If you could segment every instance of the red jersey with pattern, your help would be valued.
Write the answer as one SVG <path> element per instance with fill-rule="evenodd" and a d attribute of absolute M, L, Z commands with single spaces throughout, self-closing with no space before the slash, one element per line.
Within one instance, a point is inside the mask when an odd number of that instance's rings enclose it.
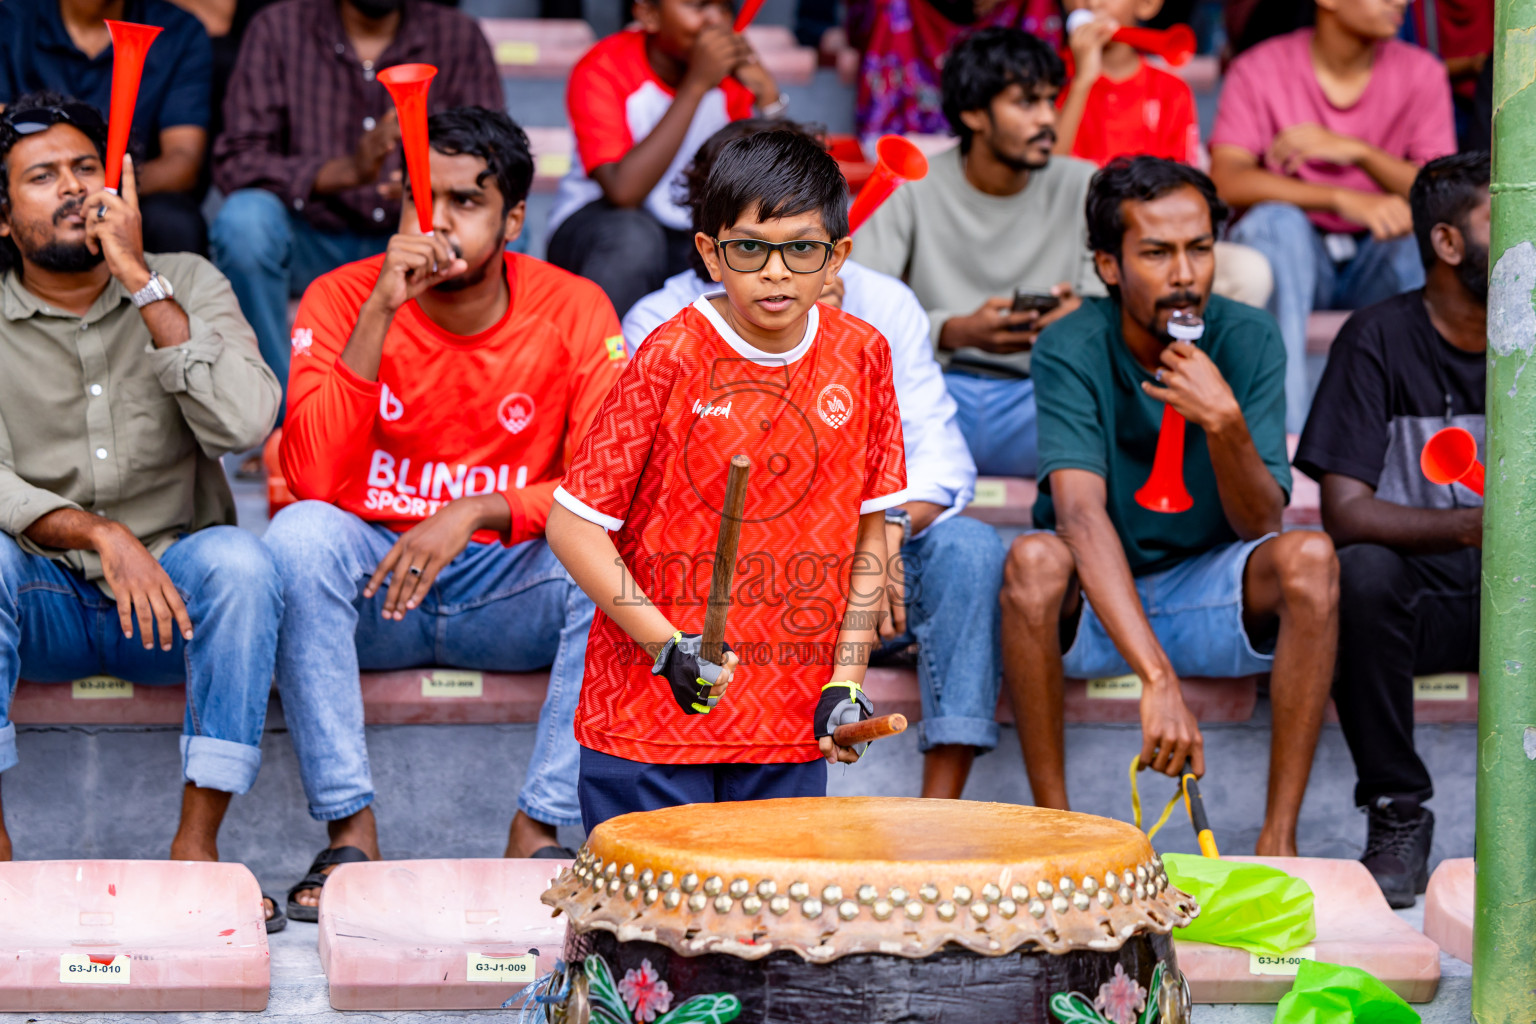
<path fill-rule="evenodd" d="M 882 567 L 853 565 L 860 516 L 902 503 L 906 484 L 902 434 L 887 340 L 865 322 L 825 306 L 812 307 L 804 339 L 790 352 L 772 356 L 745 343 L 724 321 L 705 296 L 657 329 L 638 351 L 600 411 L 555 497 L 571 511 L 609 530 L 640 591 L 623 600 L 651 600 L 681 631 L 701 633 L 730 457 L 746 453 L 751 462 L 726 638 L 742 663 L 724 698 L 708 715 L 684 715 L 640 648 L 599 609 L 590 634 L 575 736 L 590 749 L 635 761 L 667 764 L 804 763 L 820 756 L 811 721 L 823 685 L 833 680 L 833 654 L 853 584 L 872 602 Z"/>
<path fill-rule="evenodd" d="M 551 213 L 550 232 L 577 210 L 602 196 L 602 189 L 589 175 L 603 164 L 616 163 L 655 129 L 674 101 L 675 91 L 658 77 L 647 60 L 644 31 L 626 30 L 599 41 L 573 68 L 567 87 L 568 119 L 575 135 L 576 155 L 569 173 L 562 181 Z M 736 79 L 728 77 L 699 100 L 686 133 L 665 172 L 645 200 L 644 207 L 669 228 L 691 230 L 692 212 L 678 204 L 674 194 L 677 178 L 706 140 L 731 121 L 752 116 L 754 94 Z"/>
<path fill-rule="evenodd" d="M 1137 72 L 1126 80 L 1117 82 L 1102 73 L 1092 86 L 1070 155 L 1102 165 L 1119 156 L 1149 155 L 1192 165 L 1200 163 L 1200 141 L 1194 98 L 1189 85 L 1172 73 L 1153 67 L 1143 59 Z M 1067 90 L 1062 90 L 1057 104 L 1064 104 Z"/>
<path fill-rule="evenodd" d="M 295 320 L 286 417 L 280 453 L 286 481 L 296 497 L 326 501 L 402 532 L 456 498 L 497 493 L 504 497 L 511 513 L 511 529 L 499 538 L 510 545 L 542 536 L 554 490 L 626 359 L 614 309 L 598 285 L 538 260 L 509 252 L 505 257 L 511 302 L 500 322 L 473 337 L 453 335 L 430 321 L 414 300 L 400 309 L 388 330 L 376 381 L 364 380 L 339 359 L 382 267 L 383 255 L 343 266 L 317 279 L 305 292 Z M 485 543 L 499 539 L 493 531 L 478 531 L 474 539 Z"/>

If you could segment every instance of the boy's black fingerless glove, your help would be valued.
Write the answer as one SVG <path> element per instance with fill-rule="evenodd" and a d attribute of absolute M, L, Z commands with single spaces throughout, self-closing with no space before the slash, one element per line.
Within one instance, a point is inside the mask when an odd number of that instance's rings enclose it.
<path fill-rule="evenodd" d="M 873 714 L 873 705 L 859 684 L 846 681 L 835 681 L 825 685 L 815 711 L 814 724 L 814 734 L 817 739 L 834 734 L 838 726 L 854 723 L 870 718 Z M 869 744 L 865 743 L 852 748 L 861 756 Z"/>
<path fill-rule="evenodd" d="M 669 683 L 673 697 L 685 714 L 708 714 L 719 701 L 719 697 L 710 696 L 710 690 L 721 674 L 722 667 L 703 658 L 701 654 L 702 634 L 685 634 L 678 630 L 659 652 L 651 671 L 653 675 L 663 676 Z M 722 643 L 722 651 L 730 652 L 730 645 Z"/>

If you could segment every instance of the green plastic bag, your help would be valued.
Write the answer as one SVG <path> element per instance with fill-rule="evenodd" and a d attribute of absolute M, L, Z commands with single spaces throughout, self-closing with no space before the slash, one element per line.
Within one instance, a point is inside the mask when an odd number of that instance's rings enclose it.
<path fill-rule="evenodd" d="M 1292 989 L 1278 1004 L 1274 1024 L 1419 1024 L 1422 1018 L 1406 1002 L 1366 971 L 1348 966 L 1308 961 L 1301 964 Z"/>
<path fill-rule="evenodd" d="M 1195 897 L 1201 913 L 1190 925 L 1178 931 L 1178 938 L 1239 948 L 1249 952 L 1276 955 L 1292 951 L 1316 938 L 1313 895 L 1307 883 L 1276 868 L 1264 865 L 1171 853 L 1162 857 L 1171 884 Z"/>

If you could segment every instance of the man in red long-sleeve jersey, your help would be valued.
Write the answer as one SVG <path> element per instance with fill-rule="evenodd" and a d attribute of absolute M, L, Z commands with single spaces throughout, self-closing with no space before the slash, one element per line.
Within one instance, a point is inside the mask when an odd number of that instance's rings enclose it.
<path fill-rule="evenodd" d="M 433 234 L 421 235 L 411 212 L 383 255 L 341 267 L 313 282 L 296 316 L 282 463 L 289 485 L 302 500 L 275 517 L 266 536 L 284 580 L 284 613 L 277 658 L 277 680 L 313 818 L 328 822 L 331 843 L 289 895 L 289 915 L 314 921 L 326 872 L 335 864 L 378 857 L 358 670 L 431 665 L 521 671 L 552 666 L 531 765 L 507 843 L 508 856 L 570 856 L 555 843 L 555 825 L 580 823 L 573 724 L 593 607 L 542 540 L 554 490 L 623 363 L 624 350 L 615 311 L 597 285 L 537 260 L 503 251 L 521 229 L 533 165 L 524 133 L 502 113 L 466 106 L 429 119 Z"/>

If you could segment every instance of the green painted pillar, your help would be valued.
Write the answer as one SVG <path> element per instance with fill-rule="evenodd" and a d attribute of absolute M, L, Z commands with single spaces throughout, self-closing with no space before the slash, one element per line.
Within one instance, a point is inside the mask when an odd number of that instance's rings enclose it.
<path fill-rule="evenodd" d="M 1531 1024 L 1536 1021 L 1536 367 L 1528 365 L 1536 359 L 1536 0 L 1497 0 L 1495 28 L 1491 272 L 1489 324 L 1486 505 L 1484 539 L 1476 824 L 1477 866 L 1472 1013 L 1478 1024 Z"/>

